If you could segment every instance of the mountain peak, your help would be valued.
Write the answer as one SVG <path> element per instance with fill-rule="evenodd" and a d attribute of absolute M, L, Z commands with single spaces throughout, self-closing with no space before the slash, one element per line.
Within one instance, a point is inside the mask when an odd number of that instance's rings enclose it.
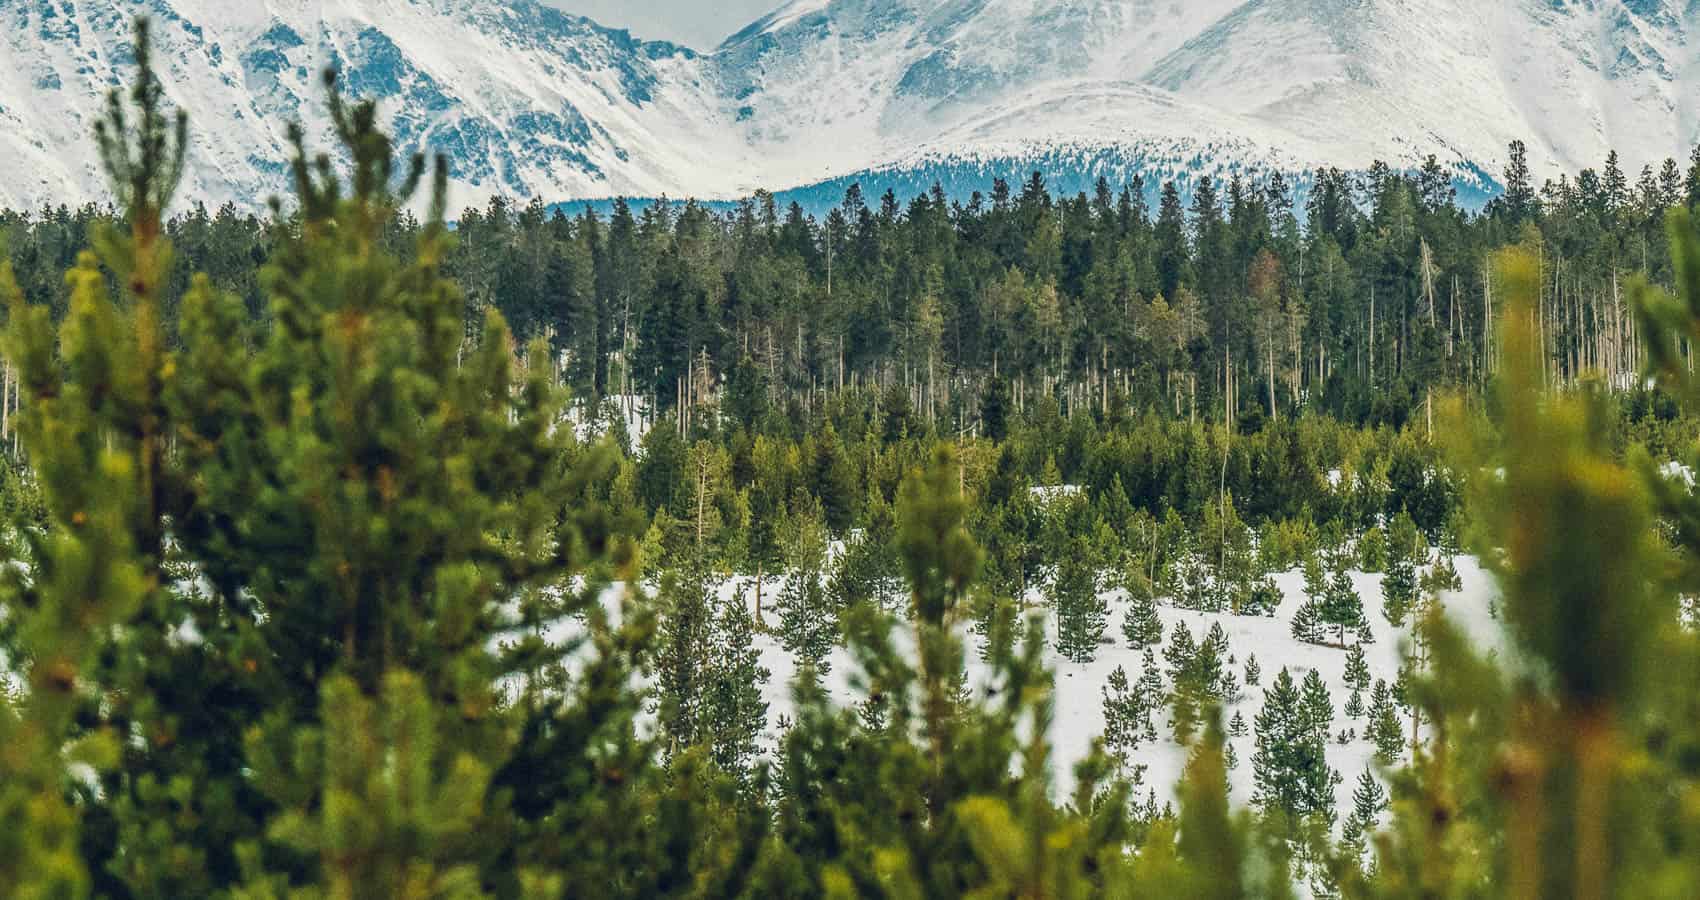
<path fill-rule="evenodd" d="M 736 197 L 759 187 L 786 188 L 879 173 L 956 170 L 968 174 L 1047 160 L 1162 176 L 1244 169 L 1362 168 L 1377 158 L 1408 166 L 1433 152 L 1463 173 L 1498 170 L 1508 141 L 1526 140 L 1533 164 L 1548 171 L 1596 164 L 1615 146 L 1631 166 L 1684 153 L 1700 134 L 1690 27 L 1700 15 L 1700 0 L 1175 0 L 791 0 L 706 54 L 637 37 L 528 0 L 150 0 L 171 98 L 192 112 L 195 138 L 189 194 L 250 205 L 284 187 L 284 123 L 297 117 L 321 127 L 316 70 L 335 65 L 351 92 L 376 98 L 402 146 L 446 152 L 454 163 L 456 202 L 477 203 L 490 194 L 560 200 L 618 195 Z M 87 135 L 104 93 L 128 79 L 129 12 L 109 4 L 0 0 L 0 163 L 23 176 L 0 186 L 0 202 L 14 207 L 100 197 L 103 186 Z"/>

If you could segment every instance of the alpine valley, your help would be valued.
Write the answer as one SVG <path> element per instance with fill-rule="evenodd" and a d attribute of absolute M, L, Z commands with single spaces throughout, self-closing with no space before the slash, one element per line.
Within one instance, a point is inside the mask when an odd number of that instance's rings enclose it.
<path fill-rule="evenodd" d="M 18 208 L 102 197 L 102 178 L 88 134 L 108 92 L 127 78 L 131 19 L 152 17 L 171 100 L 194 114 L 188 194 L 196 200 L 254 208 L 287 189 L 285 120 L 300 118 L 322 139 L 320 69 L 336 67 L 353 93 L 380 98 L 388 125 L 404 145 L 449 155 L 458 204 L 498 195 L 556 202 L 625 196 L 736 199 L 764 187 L 816 209 L 835 202 L 849 183 L 907 196 L 939 182 L 952 196 L 1041 170 L 1056 190 L 1071 192 L 1099 179 L 1191 182 L 1203 175 L 1282 171 L 1299 183 L 1316 167 L 1363 169 L 1375 160 L 1412 168 L 1432 153 L 1454 173 L 1465 202 L 1491 196 L 1510 141 L 1524 140 L 1537 176 L 1597 165 L 1614 146 L 1628 168 L 1686 155 L 1700 133 L 1700 47 L 1692 41 L 1700 0 L 795 0 L 745 28 L 709 54 L 641 38 L 524 0 L 0 0 L 0 205 Z"/>

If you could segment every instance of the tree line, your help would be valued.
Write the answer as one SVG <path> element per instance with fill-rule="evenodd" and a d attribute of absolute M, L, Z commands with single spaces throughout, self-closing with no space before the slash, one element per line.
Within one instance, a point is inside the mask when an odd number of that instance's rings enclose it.
<path fill-rule="evenodd" d="M 1522 145 L 1512 145 L 1502 193 L 1478 214 L 1458 207 L 1449 172 L 1432 157 L 1412 172 L 1377 163 L 1364 173 L 1318 170 L 1302 199 L 1281 175 L 1199 179 L 1186 205 L 1173 181 L 1148 193 L 1145 183 L 1099 184 L 1091 195 L 1053 196 L 1038 173 L 1018 188 L 1000 181 L 960 203 L 935 190 L 913 198 L 865 198 L 854 184 L 839 206 L 817 219 L 762 192 L 722 214 L 696 202 L 615 203 L 609 216 L 497 199 L 460 213 L 444 269 L 462 285 L 470 308 L 500 310 L 520 340 L 547 339 L 563 378 L 585 400 L 635 394 L 652 410 L 699 408 L 745 367 L 760 370 L 768 389 L 806 401 L 852 385 L 901 386 L 924 418 L 971 429 L 985 394 L 999 392 L 1019 411 L 1049 393 L 1069 411 L 1123 406 L 1218 422 L 1320 410 L 1346 421 L 1399 425 L 1427 415 L 1432 390 L 1485 385 L 1501 363 L 1491 339 L 1503 318 L 1490 259 L 1501 247 L 1528 246 L 1539 258 L 1538 349 L 1544 380 L 1567 386 L 1592 372 L 1624 389 L 1645 361 L 1626 293 L 1634 277 L 1669 287 L 1674 276 L 1662 229 L 1667 211 L 1700 204 L 1700 147 L 1685 170 L 1673 159 L 1630 178 L 1612 152 L 1602 166 L 1534 185 Z M 197 206 L 164 224 L 177 247 L 169 282 L 180 293 L 194 272 L 243 297 L 254 316 L 267 314 L 258 274 L 275 250 L 273 231 L 261 216 Z M 63 310 L 68 294 L 59 276 L 110 210 L 92 207 L 0 213 L 20 283 Z M 403 255 L 423 225 L 407 214 L 386 225 L 385 245 Z"/>
<path fill-rule="evenodd" d="M 1232 382 L 1256 383 L 1252 339 L 1223 331 L 1225 419 L 1205 427 L 1206 370 L 1176 373 L 1143 412 L 1101 402 L 1117 370 L 1039 342 L 976 350 L 995 390 L 971 398 L 980 423 L 1010 413 L 998 438 L 946 426 L 914 353 L 875 364 L 845 351 L 846 391 L 803 387 L 750 319 L 751 360 L 773 388 L 739 392 L 736 372 L 679 360 L 725 388 L 687 397 L 634 455 L 618 435 L 580 437 L 561 387 L 559 334 L 504 313 L 457 264 L 477 236 L 447 226 L 443 162 L 397 158 L 370 103 L 348 103 L 329 81 L 330 115 L 347 163 L 315 162 L 295 129 L 295 213 L 253 222 L 253 285 L 185 275 L 168 210 L 186 152 L 184 119 L 167 114 L 142 27 L 129 109 L 116 94 L 97 137 L 122 216 L 88 218 L 58 280 L 0 262 L 17 457 L 0 485 L 9 523 L 0 582 L 0 887 L 19 897 L 1136 896 L 1293 897 L 1296 871 L 1348 897 L 1688 897 L 1700 892 L 1695 596 L 1700 562 L 1694 493 L 1663 475 L 1642 436 L 1691 452 L 1677 410 L 1700 398 L 1681 338 L 1700 322 L 1700 240 L 1685 209 L 1669 214 L 1667 272 L 1624 284 L 1640 364 L 1661 390 L 1614 397 L 1553 356 L 1588 293 L 1553 287 L 1545 242 L 1518 239 L 1489 262 L 1499 340 L 1474 338 L 1492 375 L 1471 404 L 1467 351 L 1436 428 L 1356 428 L 1273 405 L 1258 428 L 1243 428 Z M 1006 546 L 1030 526 L 1055 570 L 1037 579 L 1085 634 L 1105 626 L 1085 601 L 1113 558 L 1131 587 L 1178 546 L 1158 597 L 1256 615 L 1258 566 L 1296 565 L 1325 550 L 1336 577 L 1306 574 L 1318 643 L 1362 627 L 1338 553 L 1413 580 L 1413 544 L 1472 540 L 1497 578 L 1514 661 L 1479 652 L 1425 601 L 1404 609 L 1421 636 L 1401 686 L 1375 685 L 1366 715 L 1389 787 L 1361 779 L 1339 841 L 1324 796 L 1337 777 L 1317 761 L 1335 714 L 1321 681 L 1273 671 L 1258 729 L 1254 807 L 1229 802 L 1224 723 L 1215 698 L 1236 688 L 1217 634 L 1174 636 L 1164 654 L 1190 756 L 1172 811 L 1141 806 L 1116 758 L 1152 712 L 1112 689 L 1121 723 L 1058 796 L 1048 731 L 1055 709 L 1041 622 L 1020 605 L 1029 550 Z M 775 615 L 802 664 L 790 720 L 770 757 L 753 752 L 756 621 L 715 594 L 713 567 L 744 568 L 760 528 L 794 548 Z M 1442 338 L 1417 271 L 1405 318 L 1363 330 L 1365 385 L 1422 360 L 1406 327 Z M 852 704 L 836 703 L 821 686 L 822 642 L 844 644 L 858 668 Z M 828 533 L 868 549 L 864 567 L 825 573 Z M 1400 748 L 1394 703 L 1424 722 L 1419 738 Z M 1161 639 L 1143 611 L 1123 635 L 1147 647 Z M 628 355 L 612 350 L 605 385 L 618 391 Z M 985 660 L 986 685 L 966 683 L 969 651 Z M 1034 508 L 1036 525 L 985 526 Z M 854 467 L 834 433 L 861 437 Z M 1347 663 L 1360 707 L 1369 673 Z M 812 604 L 837 603 L 827 634 Z"/>

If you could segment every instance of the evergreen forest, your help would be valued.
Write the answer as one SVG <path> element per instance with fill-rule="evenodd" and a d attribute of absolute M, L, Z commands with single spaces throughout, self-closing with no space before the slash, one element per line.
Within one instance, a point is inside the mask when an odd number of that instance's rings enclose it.
<path fill-rule="evenodd" d="M 1041 176 L 965 198 L 847 195 L 823 217 L 759 194 L 725 211 L 694 202 L 614 203 L 611 213 L 503 201 L 452 211 L 446 160 L 399 154 L 374 105 L 324 78 L 329 134 L 290 126 L 292 192 L 259 213 L 180 200 L 195 119 L 167 103 L 141 22 L 133 74 L 93 133 L 110 182 L 109 204 L 0 213 L 0 896 L 43 900 L 672 897 L 1688 898 L 1700 896 L 1700 385 L 1700 156 L 1626 173 L 1617 160 L 1536 185 L 1520 145 L 1486 209 L 1461 209 L 1442 163 L 1311 173 L 1300 193 L 1280 173 L 1187 184 L 1100 184 L 1092 195 L 1053 196 Z"/>

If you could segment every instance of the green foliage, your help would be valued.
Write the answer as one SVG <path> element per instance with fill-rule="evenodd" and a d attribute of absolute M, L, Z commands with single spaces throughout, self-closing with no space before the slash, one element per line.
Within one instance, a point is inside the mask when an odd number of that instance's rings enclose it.
<path fill-rule="evenodd" d="M 1348 856 L 1349 861 L 1354 867 L 1361 866 L 1368 836 L 1376 829 L 1380 815 L 1388 809 L 1389 804 L 1387 792 L 1367 768 L 1360 775 L 1353 793 L 1353 810 L 1347 817 L 1342 829 L 1341 846 Z"/>
<path fill-rule="evenodd" d="M 1387 889 L 1452 892 L 1491 876 L 1505 894 L 1516 896 L 1680 896 L 1696 886 L 1687 852 L 1658 837 L 1690 826 L 1694 818 L 1665 805 L 1662 798 L 1693 793 L 1692 776 L 1668 757 L 1670 734 L 1654 721 L 1674 722 L 1668 693 L 1654 686 L 1694 660 L 1693 635 L 1675 631 L 1674 593 L 1663 576 L 1647 491 L 1611 454 L 1606 404 L 1593 390 L 1555 397 L 1543 393 L 1535 360 L 1540 342 L 1528 315 L 1540 298 L 1540 260 L 1528 249 L 1502 255 L 1495 270 L 1508 305 L 1503 350 L 1507 363 L 1497 402 L 1504 422 L 1492 435 L 1469 424 L 1455 429 L 1458 457 L 1504 477 L 1471 478 L 1472 514 L 1496 549 L 1481 556 L 1504 588 L 1501 608 L 1513 646 L 1538 675 L 1538 683 L 1487 662 L 1432 611 L 1421 625 L 1429 666 L 1406 688 L 1413 704 L 1439 737 L 1415 761 L 1413 780 L 1394 799 L 1395 816 L 1378 867 Z M 1671 364 L 1672 324 L 1693 322 L 1667 300 L 1640 294 L 1650 360 L 1668 379 L 1687 381 Z M 1421 832 L 1412 823 L 1438 809 L 1475 807 L 1492 812 Z M 1675 256 L 1681 261 L 1686 235 L 1677 233 Z"/>
<path fill-rule="evenodd" d="M 911 590 L 911 612 L 922 622 L 936 625 L 944 621 L 946 613 L 960 601 L 979 566 L 980 552 L 962 523 L 968 503 L 956 486 L 960 477 L 955 461 L 946 448 L 940 448 L 922 477 L 906 478 L 899 504 L 898 544 Z"/>
<path fill-rule="evenodd" d="M 1265 577 L 1252 583 L 1238 606 L 1238 614 L 1252 616 L 1274 616 L 1284 599 L 1283 593 L 1275 580 L 1271 577 Z"/>
<path fill-rule="evenodd" d="M 787 573 L 784 587 L 776 604 L 779 615 L 779 634 L 786 649 L 797 657 L 799 667 L 822 677 L 830 671 L 829 654 L 838 641 L 840 610 L 835 607 L 827 590 L 827 535 L 823 522 L 810 510 L 803 510 L 794 516 L 788 528 L 790 535 L 786 552 Z"/>
<path fill-rule="evenodd" d="M 1257 546 L 1257 569 L 1264 572 L 1280 572 L 1302 565 L 1316 552 L 1320 538 L 1315 523 L 1307 517 L 1300 519 L 1267 522 L 1260 531 Z"/>
<path fill-rule="evenodd" d="M 1399 759 L 1404 747 L 1404 737 L 1394 706 L 1391 692 L 1384 680 L 1377 679 L 1372 693 L 1365 736 L 1376 748 L 1377 758 L 1385 765 L 1391 765 Z"/>
<path fill-rule="evenodd" d="M 656 709 L 669 761 L 691 748 L 707 747 L 711 761 L 722 771 L 746 779 L 754 766 L 758 739 L 766 728 L 767 705 L 760 690 L 769 677 L 753 644 L 753 623 L 740 593 L 729 603 L 718 602 L 712 585 L 699 573 L 669 573 L 664 577 L 658 597 L 660 610 L 654 653 L 657 692 Z"/>
<path fill-rule="evenodd" d="M 257 786 L 281 810 L 268 825 L 266 837 L 281 849 L 318 861 L 318 890 L 306 892 L 290 891 L 287 875 L 266 873 L 262 845 L 253 842 L 240 849 L 248 880 L 235 894 L 249 900 L 301 896 L 350 897 L 372 892 L 385 896 L 481 897 L 479 835 L 491 773 L 487 765 L 443 733 L 455 726 L 438 718 L 456 714 L 430 701 L 419 678 L 397 670 L 385 676 L 377 695 L 369 698 L 351 678 L 337 676 L 323 683 L 320 724 L 291 731 L 280 723 L 268 723 L 250 732 L 246 752 Z"/>
<path fill-rule="evenodd" d="M 1301 690 L 1303 706 L 1303 716 L 1307 726 L 1315 736 L 1325 743 L 1330 736 L 1335 712 L 1331 696 L 1318 671 L 1314 669 L 1308 671 L 1302 683 Z"/>
<path fill-rule="evenodd" d="M 1382 582 L 1384 605 L 1383 613 L 1388 622 L 1395 627 L 1404 627 L 1417 601 L 1419 588 L 1416 570 L 1412 562 L 1405 558 L 1396 558 L 1389 564 L 1387 572 Z"/>
<path fill-rule="evenodd" d="M 1148 596 L 1133 598 L 1123 621 L 1123 634 L 1130 646 L 1137 648 L 1150 646 L 1161 642 L 1163 628 L 1158 615 L 1155 600 Z"/>
<path fill-rule="evenodd" d="M 722 605 L 716 617 L 709 647 L 708 669 L 700 712 L 702 720 L 697 733 L 709 748 L 711 760 L 719 770 L 747 780 L 757 766 L 758 741 L 766 729 L 768 708 L 761 691 L 771 675 L 760 663 L 759 653 L 754 644 L 753 623 L 740 593 L 732 603 Z"/>
<path fill-rule="evenodd" d="M 1355 720 L 1363 718 L 1367 711 L 1363 700 L 1362 689 L 1352 688 L 1347 700 L 1341 711 L 1348 719 Z"/>
<path fill-rule="evenodd" d="M 1700 319 L 1700 238 L 1687 211 L 1671 217 L 1669 255 L 1646 237 L 1671 197 L 1596 199 L 1593 172 L 1535 194 L 1518 151 L 1506 196 L 1481 218 L 1456 211 L 1437 162 L 1414 175 L 1373 171 L 1364 210 L 1343 173 L 1317 172 L 1303 232 L 1285 186 L 1199 183 L 1190 217 L 1172 184 L 1152 222 L 1140 189 L 1052 199 L 1040 179 L 959 210 L 938 194 L 868 209 L 856 189 L 820 224 L 759 197 L 722 220 L 696 203 L 572 219 L 498 202 L 445 225 L 443 169 L 396 156 L 374 106 L 329 98 L 337 152 L 311 157 L 293 128 L 295 203 L 264 222 L 226 211 L 166 218 L 185 158 L 185 119 L 166 111 L 142 32 L 132 113 L 116 96 L 97 136 L 120 210 L 0 214 L 7 359 L 17 372 L 16 457 L 0 468 L 7 565 L 0 567 L 0 891 L 18 897 L 1292 896 L 1300 879 L 1316 894 L 1364 897 L 1695 897 L 1700 646 L 1677 598 L 1700 593 L 1700 503 L 1653 461 L 1695 440 L 1690 340 Z M 1330 848 L 1338 776 L 1326 763 L 1336 709 L 1319 673 L 1277 675 L 1255 720 L 1252 809 L 1234 811 L 1226 775 L 1237 763 L 1219 707 L 1240 691 L 1224 629 L 1175 630 L 1158 671 L 1158 589 L 1189 609 L 1262 614 L 1280 601 L 1265 572 L 1304 563 L 1306 596 L 1294 634 L 1346 647 L 1347 706 L 1388 772 L 1361 774 L 1337 850 Z M 1018 622 L 1015 602 L 1053 565 L 1059 644 L 1087 659 L 1105 628 L 1097 573 L 1114 572 L 1135 597 L 1123 633 L 1144 651 L 1138 681 L 1118 666 L 1103 694 L 1108 732 L 1059 803 L 1052 790 L 1052 675 L 1044 669 L 1041 620 Z M 715 580 L 750 569 L 783 577 L 779 635 L 803 660 L 789 724 L 769 761 L 756 621 Z M 1497 581 L 1513 653 L 1486 657 L 1429 601 L 1459 584 L 1451 557 L 1466 529 Z M 1630 288 L 1659 388 L 1607 399 L 1577 371 L 1627 325 L 1599 302 L 1637 264 L 1647 277 Z M 1362 532 L 1360 567 L 1386 571 L 1389 618 L 1412 626 L 1398 683 L 1368 682 L 1366 622 L 1340 549 Z M 1190 753 L 1174 813 L 1126 783 L 1165 699 Z M 560 381 L 584 392 L 583 421 L 611 395 L 658 414 L 641 450 L 574 437 Z M 1436 277 L 1492 290 L 1504 346 L 1482 329 L 1436 332 L 1419 285 Z M 1267 414 L 1235 409 L 1212 374 L 1223 361 L 1277 378 Z M 1413 417 L 1437 385 L 1459 394 L 1436 433 L 1455 444 L 1446 460 Z M 842 636 L 853 702 L 838 705 L 815 679 Z M 1294 329 L 1305 358 L 1263 359 L 1262 319 Z M 986 677 L 969 681 L 961 632 L 973 615 Z M 1366 334 L 1360 302 L 1379 295 L 1388 326 Z M 1032 483 L 1079 488 L 1039 502 Z M 1484 270 L 1488 249 L 1523 244 Z M 658 603 L 634 586 L 657 574 Z"/>
<path fill-rule="evenodd" d="M 1156 662 L 1154 653 L 1151 648 L 1147 647 L 1142 657 L 1140 678 L 1135 687 L 1136 695 L 1140 698 L 1141 708 L 1140 726 L 1142 739 L 1147 742 L 1155 741 L 1157 737 L 1153 713 L 1162 708 L 1163 702 L 1167 695 L 1164 689 L 1164 680 Z"/>
<path fill-rule="evenodd" d="M 949 626 L 978 563 L 978 550 L 962 529 L 963 502 L 957 488 L 955 459 L 944 449 L 906 480 L 899 515 L 905 569 L 911 574 L 917 654 L 913 662 L 894 648 L 891 621 L 868 607 L 850 611 L 849 647 L 866 674 L 867 695 L 886 698 L 876 724 L 832 706 L 823 693 L 802 683 L 797 688 L 798 721 L 783 740 L 775 841 L 760 866 L 754 889 L 761 894 L 830 894 L 879 889 L 920 894 L 1046 893 L 1072 897 L 1093 891 L 1127 835 L 1125 792 L 1098 804 L 1077 804 L 1075 813 L 1056 810 L 1048 800 L 1048 678 L 1041 669 L 1042 645 L 1031 638 L 1019 650 L 1013 645 L 1013 610 L 1003 605 L 991 630 L 991 667 L 1003 689 L 992 703 L 964 703 L 955 685 L 963 668 L 963 651 Z M 1094 797 L 1103 787 L 1101 770 L 1081 783 L 1080 796 Z M 1012 756 L 1019 760 L 1015 776 L 1009 771 Z"/>
<path fill-rule="evenodd" d="M 1317 713 L 1294 684 L 1287 670 L 1283 667 L 1266 693 L 1264 705 L 1255 718 L 1256 750 L 1252 760 L 1255 786 L 1253 801 L 1266 811 L 1281 816 L 1290 825 L 1296 827 L 1301 820 L 1315 816 L 1332 818 L 1334 805 L 1333 788 L 1340 778 L 1326 761 L 1327 736 L 1317 729 Z"/>
<path fill-rule="evenodd" d="M 1307 643 L 1320 644 L 1325 640 L 1324 624 L 1321 617 L 1322 604 L 1314 600 L 1306 600 L 1295 612 L 1290 624 L 1290 632 L 1294 639 Z"/>
<path fill-rule="evenodd" d="M 841 609 L 862 603 L 872 603 L 888 611 L 897 611 L 902 605 L 904 596 L 898 558 L 893 543 L 895 528 L 889 505 L 879 498 L 879 503 L 869 503 L 875 510 L 865 529 L 847 541 L 834 563 L 828 587 L 834 605 Z"/>
<path fill-rule="evenodd" d="M 1371 527 L 1359 540 L 1357 551 L 1358 560 L 1362 570 L 1368 573 L 1379 573 L 1387 566 L 1388 548 L 1386 533 L 1378 527 Z"/>
<path fill-rule="evenodd" d="M 1329 582 L 1322 602 L 1317 609 L 1317 620 L 1321 625 L 1334 628 L 1337 633 L 1337 643 L 1343 646 L 1345 632 L 1350 629 L 1355 631 L 1367 625 L 1361 599 L 1351 581 L 1349 574 L 1343 570 L 1335 572 Z"/>
<path fill-rule="evenodd" d="M 705 679 L 711 656 L 710 644 L 713 615 L 712 589 L 701 571 L 686 577 L 670 572 L 663 578 L 657 598 L 660 607 L 655 658 L 657 681 L 659 726 L 668 739 L 670 753 L 697 743 L 701 716 L 699 708 L 706 693 Z"/>
<path fill-rule="evenodd" d="M 273 254 L 261 279 L 274 321 L 254 322 L 244 302 L 199 279 L 181 300 L 175 339 L 161 319 L 172 251 L 158 224 L 178 172 L 157 86 L 144 63 L 135 136 L 115 111 L 101 140 L 130 227 L 103 231 L 72 273 L 72 306 L 61 323 L 10 284 L 8 346 L 26 397 L 17 426 L 39 482 L 47 527 L 21 529 L 32 577 L 9 576 L 4 607 L 29 662 L 26 698 L 5 723 L 19 759 L 7 758 L 3 802 L 30 840 L 7 858 L 52 893 L 166 896 L 313 884 L 333 893 L 369 879 L 383 893 L 440 888 L 444 895 L 479 890 L 486 851 L 479 838 L 503 813 L 485 804 L 489 780 L 516 732 L 496 687 L 507 676 L 543 689 L 555 651 L 534 636 L 498 641 L 589 601 L 538 592 L 604 556 L 617 520 L 584 498 L 607 466 L 562 428 L 550 373 L 515 361 L 499 316 L 488 317 L 481 342 L 465 343 L 460 294 L 440 271 L 451 237 L 441 218 L 444 174 L 439 167 L 431 218 L 404 259 L 391 251 L 387 230 L 425 172 L 417 158 L 397 186 L 390 148 L 368 103 L 350 107 L 331 89 L 331 119 L 354 174 L 345 185 L 327 158 L 310 163 L 296 129 L 298 217 L 277 223 Z M 100 779 L 75 810 L 63 804 L 64 765 L 85 760 Z M 327 744 L 348 753 L 347 766 L 325 763 Z"/>
<path fill-rule="evenodd" d="M 1103 698 L 1102 705 L 1105 722 L 1103 737 L 1104 749 L 1122 766 L 1128 765 L 1130 753 L 1138 749 L 1142 734 L 1141 727 L 1148 713 L 1144 708 L 1146 698 L 1134 692 L 1124 668 L 1118 665 L 1110 674 L 1102 690 Z"/>
<path fill-rule="evenodd" d="M 1094 658 L 1107 625 L 1107 603 L 1098 592 L 1095 573 L 1085 547 L 1078 539 L 1069 552 L 1060 560 L 1054 582 L 1049 591 L 1056 629 L 1056 645 L 1059 653 L 1071 662 L 1088 663 Z"/>
<path fill-rule="evenodd" d="M 1355 644 L 1349 649 L 1343 679 L 1346 686 L 1354 691 L 1361 691 L 1369 689 L 1371 682 L 1371 676 L 1362 644 Z"/>

